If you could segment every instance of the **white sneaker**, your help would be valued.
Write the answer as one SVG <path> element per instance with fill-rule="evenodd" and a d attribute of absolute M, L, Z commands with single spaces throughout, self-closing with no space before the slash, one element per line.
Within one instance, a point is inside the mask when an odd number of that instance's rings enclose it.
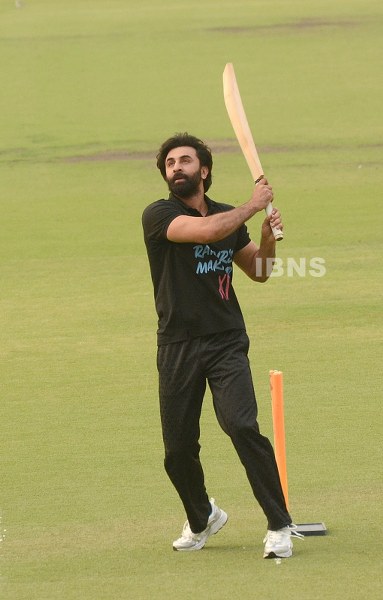
<path fill-rule="evenodd" d="M 266 535 L 263 541 L 265 544 L 263 558 L 287 558 L 291 556 L 293 545 L 291 539 L 292 535 L 303 540 L 304 536 L 293 529 L 297 526 L 292 524 L 276 531 L 268 530 Z"/>
<path fill-rule="evenodd" d="M 212 535 L 217 533 L 225 524 L 228 518 L 227 514 L 221 509 L 215 505 L 215 500 L 211 497 L 210 502 L 212 507 L 212 511 L 209 517 L 206 529 L 199 533 L 193 533 L 190 528 L 188 520 L 185 522 L 181 536 L 181 537 L 173 542 L 173 549 L 179 551 L 190 551 L 199 550 L 203 548 L 208 538 Z"/>

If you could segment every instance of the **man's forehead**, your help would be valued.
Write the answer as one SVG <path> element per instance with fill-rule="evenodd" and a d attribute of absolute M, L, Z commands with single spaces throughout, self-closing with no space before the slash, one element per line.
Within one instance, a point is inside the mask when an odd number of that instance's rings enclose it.
<path fill-rule="evenodd" d="M 183 156 L 188 156 L 194 158 L 198 155 L 197 154 L 196 150 L 194 147 L 186 146 L 180 146 L 170 150 L 166 157 L 166 161 L 170 158 L 179 158 Z"/>

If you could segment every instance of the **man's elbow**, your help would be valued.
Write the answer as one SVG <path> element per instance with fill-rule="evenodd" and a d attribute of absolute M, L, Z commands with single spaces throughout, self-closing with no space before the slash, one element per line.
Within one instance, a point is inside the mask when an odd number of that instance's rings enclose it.
<path fill-rule="evenodd" d="M 262 283 L 266 283 L 269 279 L 270 278 L 270 274 L 264 273 L 265 274 L 255 275 L 252 277 L 251 277 L 254 282 Z"/>
<path fill-rule="evenodd" d="M 251 279 L 256 282 L 263 283 L 267 282 L 269 279 L 273 270 L 275 259 L 271 258 L 264 259 L 257 256 L 253 264 L 253 269 L 250 275 Z"/>

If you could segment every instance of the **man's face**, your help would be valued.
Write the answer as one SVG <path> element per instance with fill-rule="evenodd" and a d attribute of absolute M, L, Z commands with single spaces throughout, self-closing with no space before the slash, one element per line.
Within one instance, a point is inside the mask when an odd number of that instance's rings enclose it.
<path fill-rule="evenodd" d="M 201 167 L 196 151 L 193 147 L 183 146 L 174 149 L 169 152 L 165 160 L 166 174 L 166 180 L 168 184 L 169 190 L 177 196 L 187 199 L 195 195 L 201 191 L 203 192 L 203 181 L 208 175 L 208 167 Z"/>

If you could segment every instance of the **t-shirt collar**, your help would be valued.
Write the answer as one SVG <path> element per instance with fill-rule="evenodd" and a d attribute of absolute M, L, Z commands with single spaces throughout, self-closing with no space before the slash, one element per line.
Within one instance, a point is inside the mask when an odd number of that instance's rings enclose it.
<path fill-rule="evenodd" d="M 188 205 L 184 203 L 181 199 L 170 193 L 169 196 L 169 200 L 175 201 L 175 202 L 180 204 L 182 206 L 192 215 L 196 215 L 201 216 L 200 212 L 193 208 L 188 207 Z M 208 209 L 206 215 L 212 214 L 213 202 L 205 193 L 204 198 Z"/>

